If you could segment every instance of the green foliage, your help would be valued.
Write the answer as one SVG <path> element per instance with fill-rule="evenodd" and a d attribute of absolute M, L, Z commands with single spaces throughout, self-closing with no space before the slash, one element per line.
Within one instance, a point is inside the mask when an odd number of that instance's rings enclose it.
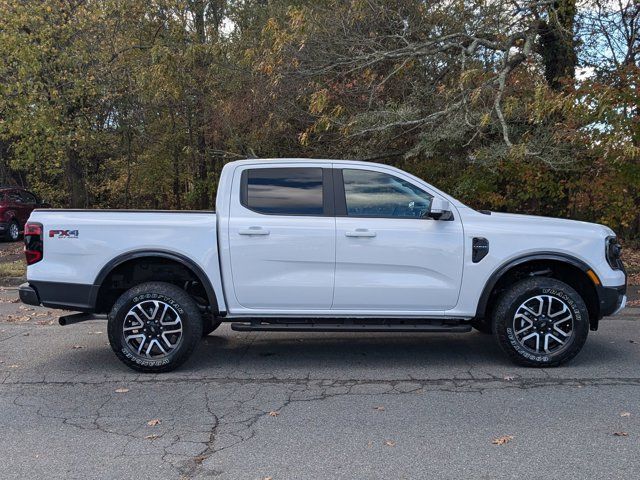
<path fill-rule="evenodd" d="M 4 1 L 0 3 L 0 183 L 24 183 L 57 206 L 167 208 L 213 208 L 218 175 L 226 161 L 250 157 L 311 157 L 360 158 L 395 164 L 420 176 L 474 207 L 577 218 L 607 223 L 630 239 L 640 238 L 640 134 L 637 95 L 640 73 L 634 36 L 624 52 L 625 33 L 640 14 L 631 8 L 593 16 L 595 0 L 544 2 L 486 2 L 482 0 L 443 2 L 407 0 L 295 0 L 144 0 L 87 2 L 80 0 Z M 579 82 L 572 74 L 584 65 L 594 73 Z M 612 35 L 617 51 L 605 57 L 606 35 Z"/>

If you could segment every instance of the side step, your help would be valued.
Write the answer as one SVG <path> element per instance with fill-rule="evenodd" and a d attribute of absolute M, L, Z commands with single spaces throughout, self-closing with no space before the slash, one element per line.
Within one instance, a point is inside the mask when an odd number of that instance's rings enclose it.
<path fill-rule="evenodd" d="M 86 321 L 95 320 L 102 320 L 107 319 L 107 315 L 103 314 L 83 313 L 72 314 L 66 315 L 59 317 L 59 323 L 61 326 L 65 326 Z"/>
<path fill-rule="evenodd" d="M 259 319 L 252 319 L 246 322 L 235 322 L 231 324 L 231 329 L 235 331 L 268 331 L 277 332 L 281 331 L 296 332 L 429 332 L 433 333 L 448 332 L 462 333 L 471 331 L 471 325 L 458 319 L 400 319 L 396 318 L 382 319 L 378 318 L 372 319 L 346 319 L 324 318 L 302 319 L 287 318 L 269 319 L 263 318 Z"/>

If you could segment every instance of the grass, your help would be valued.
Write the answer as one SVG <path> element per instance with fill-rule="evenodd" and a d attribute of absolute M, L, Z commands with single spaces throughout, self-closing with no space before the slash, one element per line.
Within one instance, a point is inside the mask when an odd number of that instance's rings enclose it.
<path fill-rule="evenodd" d="M 26 274 L 26 265 L 24 260 L 17 260 L 13 261 L 5 262 L 0 263 L 0 280 L 8 277 L 24 277 Z"/>

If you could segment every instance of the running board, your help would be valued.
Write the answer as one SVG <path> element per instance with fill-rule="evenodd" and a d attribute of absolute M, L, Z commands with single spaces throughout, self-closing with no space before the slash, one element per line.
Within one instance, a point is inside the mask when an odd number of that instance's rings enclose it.
<path fill-rule="evenodd" d="M 471 324 L 463 323 L 457 319 L 434 320 L 428 319 L 399 319 L 395 318 L 389 319 L 345 319 L 339 322 L 334 319 L 292 319 L 288 318 L 276 319 L 271 319 L 267 321 L 263 318 L 259 320 L 252 320 L 248 322 L 236 322 L 231 324 L 231 329 L 235 331 L 268 331 L 277 332 L 281 331 L 296 332 L 401 332 L 462 333 L 471 331 Z"/>
<path fill-rule="evenodd" d="M 95 320 L 100 320 L 107 319 L 107 315 L 103 314 L 83 313 L 72 314 L 66 315 L 59 317 L 59 323 L 61 326 L 65 326 L 86 321 Z"/>

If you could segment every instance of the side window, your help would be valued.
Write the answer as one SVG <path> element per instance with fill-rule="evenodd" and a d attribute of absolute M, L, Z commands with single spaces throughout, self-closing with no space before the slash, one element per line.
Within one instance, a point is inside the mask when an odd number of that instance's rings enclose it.
<path fill-rule="evenodd" d="M 323 172 L 321 168 L 266 168 L 245 170 L 242 175 L 241 194 L 241 204 L 247 208 L 259 213 L 274 215 L 306 215 L 319 216 L 324 214 L 323 201 Z"/>
<path fill-rule="evenodd" d="M 35 196 L 30 193 L 25 191 L 22 191 L 18 193 L 20 193 L 22 200 L 23 203 L 31 205 L 35 205 L 37 202 Z"/>
<path fill-rule="evenodd" d="M 352 169 L 344 169 L 343 174 L 347 216 L 364 217 L 417 218 L 422 218 L 428 213 L 433 197 L 414 185 L 402 179 L 388 174 L 372 171 Z"/>
<path fill-rule="evenodd" d="M 20 204 L 24 203 L 21 196 L 19 191 L 10 191 L 8 195 L 8 197 L 9 203 L 14 204 Z"/>

